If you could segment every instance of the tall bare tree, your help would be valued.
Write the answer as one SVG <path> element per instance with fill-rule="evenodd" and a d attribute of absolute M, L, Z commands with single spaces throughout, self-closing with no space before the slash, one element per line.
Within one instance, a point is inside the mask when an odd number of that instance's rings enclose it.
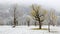
<path fill-rule="evenodd" d="M 15 19 L 17 19 L 16 15 L 17 3 L 14 7 L 14 24 L 13 29 L 18 23 L 19 22 Z"/>
<path fill-rule="evenodd" d="M 32 5 L 32 12 L 31 13 L 35 20 L 37 20 L 39 23 L 39 29 L 41 29 L 42 23 L 44 20 L 44 19 L 40 17 L 44 17 L 46 13 L 46 10 L 41 11 L 41 6 L 39 5 Z"/>

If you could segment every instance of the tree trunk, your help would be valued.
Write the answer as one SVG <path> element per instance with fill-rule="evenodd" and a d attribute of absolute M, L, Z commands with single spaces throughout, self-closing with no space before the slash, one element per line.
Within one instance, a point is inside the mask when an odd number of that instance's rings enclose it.
<path fill-rule="evenodd" d="M 29 22 L 28 25 L 29 27 Z"/>
<path fill-rule="evenodd" d="M 38 18 L 39 20 L 39 29 L 41 29 L 41 25 L 42 25 L 40 21 L 40 18 Z"/>
<path fill-rule="evenodd" d="M 39 29 L 41 29 L 41 22 L 39 20 Z"/>
<path fill-rule="evenodd" d="M 30 26 L 30 21 L 28 21 L 28 26 Z"/>
<path fill-rule="evenodd" d="M 13 28 L 15 28 L 16 24 L 16 18 L 14 18 L 14 24 Z"/>
<path fill-rule="evenodd" d="M 48 25 L 48 30 L 50 33 L 50 22 Z"/>
<path fill-rule="evenodd" d="M 35 20 L 35 27 L 37 25 Z"/>
<path fill-rule="evenodd" d="M 39 27 L 39 29 L 41 29 L 41 25 L 42 25 L 39 17 L 38 16 Z"/>

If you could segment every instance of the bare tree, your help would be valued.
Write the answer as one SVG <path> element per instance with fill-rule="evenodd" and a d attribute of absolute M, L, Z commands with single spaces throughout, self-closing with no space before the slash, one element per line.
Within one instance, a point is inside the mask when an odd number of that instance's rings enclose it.
<path fill-rule="evenodd" d="M 46 13 L 46 10 L 40 11 L 41 9 L 40 5 L 32 5 L 32 14 L 31 12 L 32 15 L 35 19 L 36 20 L 39 22 L 39 29 L 41 29 L 42 23 L 44 20 L 44 19 L 40 17 L 44 17 Z"/>
<path fill-rule="evenodd" d="M 16 22 L 19 22 L 15 19 L 17 19 L 16 14 L 17 3 L 14 8 L 14 24 L 13 29 L 18 23 Z"/>
<path fill-rule="evenodd" d="M 49 20 L 48 26 L 48 30 L 50 33 L 50 25 L 52 24 L 54 27 L 55 23 L 57 17 L 54 12 L 56 10 L 51 9 L 49 13 L 51 14 L 48 14 L 49 19 L 48 17 Z"/>
<path fill-rule="evenodd" d="M 30 22 L 31 18 L 28 14 L 26 18 L 27 21 L 27 25 L 30 26 Z"/>

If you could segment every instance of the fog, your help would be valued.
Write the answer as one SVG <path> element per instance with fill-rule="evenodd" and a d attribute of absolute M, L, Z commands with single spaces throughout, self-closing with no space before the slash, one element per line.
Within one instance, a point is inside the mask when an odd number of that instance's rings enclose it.
<path fill-rule="evenodd" d="M 44 8 L 48 10 L 52 9 L 51 8 L 55 9 L 55 14 L 58 16 L 57 21 L 60 26 L 60 22 L 59 24 L 60 20 L 59 22 L 60 18 L 59 15 L 60 17 L 60 3 L 59 5 L 60 1 L 58 0 L 0 0 L 0 25 L 12 25 L 14 20 L 13 21 L 14 15 L 14 8 L 16 4 L 16 15 L 18 22 L 18 23 L 20 26 L 23 22 L 24 24 L 22 25 L 27 24 L 27 20 L 26 20 L 28 16 L 28 20 L 29 18 L 32 25 L 32 23 L 35 24 L 33 22 L 35 21 L 30 17 L 30 13 L 31 9 L 30 6 L 33 4 L 38 4 L 42 6 L 42 8 Z"/>

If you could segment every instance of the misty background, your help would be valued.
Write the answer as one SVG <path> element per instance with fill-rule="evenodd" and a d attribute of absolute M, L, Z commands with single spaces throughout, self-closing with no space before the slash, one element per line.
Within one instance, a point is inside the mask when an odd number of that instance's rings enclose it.
<path fill-rule="evenodd" d="M 31 7 L 29 7 L 33 4 L 37 4 L 41 5 L 41 7 L 48 10 L 48 12 L 51 8 L 55 9 L 55 14 L 56 14 L 58 18 L 57 19 L 57 25 L 60 25 L 60 3 L 59 5 L 60 1 L 58 0 L 0 0 L 0 25 L 13 25 L 14 17 L 14 7 L 16 7 L 16 17 L 18 17 L 17 20 L 18 21 L 18 25 L 26 25 L 27 23 L 27 19 L 30 19 L 30 23 L 31 25 L 34 24 L 35 21 L 34 21 L 30 15 Z M 47 24 L 49 22 L 44 23 Z"/>

